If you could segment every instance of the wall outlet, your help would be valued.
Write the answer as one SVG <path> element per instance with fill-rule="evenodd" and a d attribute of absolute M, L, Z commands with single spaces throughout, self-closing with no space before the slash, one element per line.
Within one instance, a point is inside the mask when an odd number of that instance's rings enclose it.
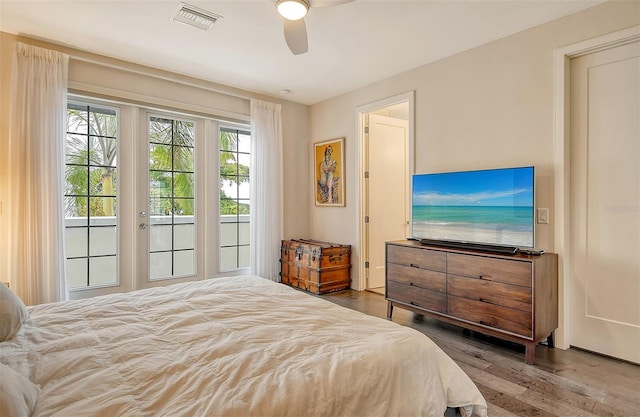
<path fill-rule="evenodd" d="M 548 224 L 549 222 L 549 209 L 547 208 L 538 208 L 537 211 L 537 223 L 540 224 Z"/>

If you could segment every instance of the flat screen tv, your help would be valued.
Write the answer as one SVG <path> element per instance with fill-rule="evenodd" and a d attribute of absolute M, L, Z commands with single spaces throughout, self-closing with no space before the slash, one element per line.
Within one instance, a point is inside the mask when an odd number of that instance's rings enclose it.
<path fill-rule="evenodd" d="M 516 251 L 521 248 L 534 248 L 534 167 L 521 167 L 468 171 L 421 174 L 412 175 L 412 238 L 427 243 L 455 246 L 485 246 L 508 252 Z"/>

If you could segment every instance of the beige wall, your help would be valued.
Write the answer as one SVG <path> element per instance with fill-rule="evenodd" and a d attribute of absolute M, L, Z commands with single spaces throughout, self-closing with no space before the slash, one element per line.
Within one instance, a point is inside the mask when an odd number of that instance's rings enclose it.
<path fill-rule="evenodd" d="M 640 24 L 640 1 L 617 1 L 606 3 L 473 49 L 314 105 L 311 109 L 311 142 L 342 136 L 346 136 L 346 208 L 315 207 L 310 199 L 310 233 L 313 238 L 354 245 L 352 280 L 357 287 L 360 276 L 359 265 L 358 155 L 356 107 L 409 91 L 415 90 L 415 169 L 418 173 L 526 165 L 536 165 L 536 206 L 553 209 L 554 119 L 554 51 L 558 48 L 621 29 Z M 553 219 L 555 215 L 551 209 L 551 224 L 536 225 L 536 247 L 554 251 Z"/>
<path fill-rule="evenodd" d="M 415 172 L 427 172 L 534 164 L 537 168 L 537 206 L 553 208 L 553 142 L 554 92 L 553 87 L 554 49 L 640 23 L 640 1 L 614 1 L 589 9 L 416 69 L 309 107 L 190 78 L 0 32 L 0 204 L 0 280 L 6 280 L 8 272 L 7 214 L 10 198 L 7 188 L 8 169 L 9 93 L 13 48 L 17 40 L 61 50 L 82 59 L 72 59 L 70 65 L 70 84 L 77 89 L 90 88 L 109 96 L 110 90 L 103 83 L 110 78 L 104 75 L 105 68 L 89 62 L 97 62 L 127 70 L 120 80 L 134 100 L 153 95 L 159 105 L 180 102 L 182 106 L 193 111 L 221 115 L 248 114 L 248 101 L 237 97 L 255 97 L 283 104 L 285 210 L 285 238 L 308 237 L 354 245 L 353 274 L 354 283 L 359 279 L 358 193 L 356 107 L 409 91 L 415 91 Z M 311 143 L 345 136 L 346 207 L 315 207 L 312 194 Z M 551 212 L 551 224 L 536 227 L 538 247 L 550 250 L 554 248 L 553 225 L 554 212 Z M 153 75 L 140 81 L 140 73 Z"/>
<path fill-rule="evenodd" d="M 69 65 L 69 87 L 75 92 L 88 92 L 107 97 L 123 98 L 133 102 L 146 103 L 163 108 L 174 109 L 227 119 L 249 122 L 249 98 L 257 98 L 282 104 L 284 168 L 284 188 L 295 192 L 285 192 L 284 199 L 285 237 L 308 236 L 309 211 L 299 203 L 310 198 L 306 178 L 299 174 L 308 168 L 308 136 L 310 120 L 310 110 L 308 106 L 208 82 L 104 57 L 44 42 L 0 32 L 0 201 L 2 208 L 0 215 L 0 281 L 8 280 L 9 269 L 8 254 L 11 244 L 8 240 L 8 213 L 11 199 L 8 188 L 9 167 L 8 169 L 10 85 L 14 48 L 17 41 L 28 43 L 68 53 L 71 57 Z"/>

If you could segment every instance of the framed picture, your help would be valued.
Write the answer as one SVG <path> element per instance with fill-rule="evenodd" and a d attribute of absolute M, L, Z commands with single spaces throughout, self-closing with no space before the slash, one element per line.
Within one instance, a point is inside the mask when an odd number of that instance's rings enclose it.
<path fill-rule="evenodd" d="M 345 206 L 344 149 L 344 138 L 338 138 L 314 144 L 314 171 L 315 193 L 315 202 L 316 206 Z"/>

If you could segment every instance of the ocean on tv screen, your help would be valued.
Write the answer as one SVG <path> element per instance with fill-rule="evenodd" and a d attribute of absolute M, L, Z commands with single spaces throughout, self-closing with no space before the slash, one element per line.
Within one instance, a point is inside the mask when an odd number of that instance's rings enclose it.
<path fill-rule="evenodd" d="M 534 166 L 525 167 L 505 168 L 471 171 L 448 172 L 428 174 L 417 174 L 413 176 L 412 189 L 412 237 L 420 239 L 444 240 L 530 248 L 534 246 Z"/>
<path fill-rule="evenodd" d="M 413 237 L 430 239 L 503 245 L 522 247 L 533 247 L 533 207 L 476 206 L 413 206 Z"/>

